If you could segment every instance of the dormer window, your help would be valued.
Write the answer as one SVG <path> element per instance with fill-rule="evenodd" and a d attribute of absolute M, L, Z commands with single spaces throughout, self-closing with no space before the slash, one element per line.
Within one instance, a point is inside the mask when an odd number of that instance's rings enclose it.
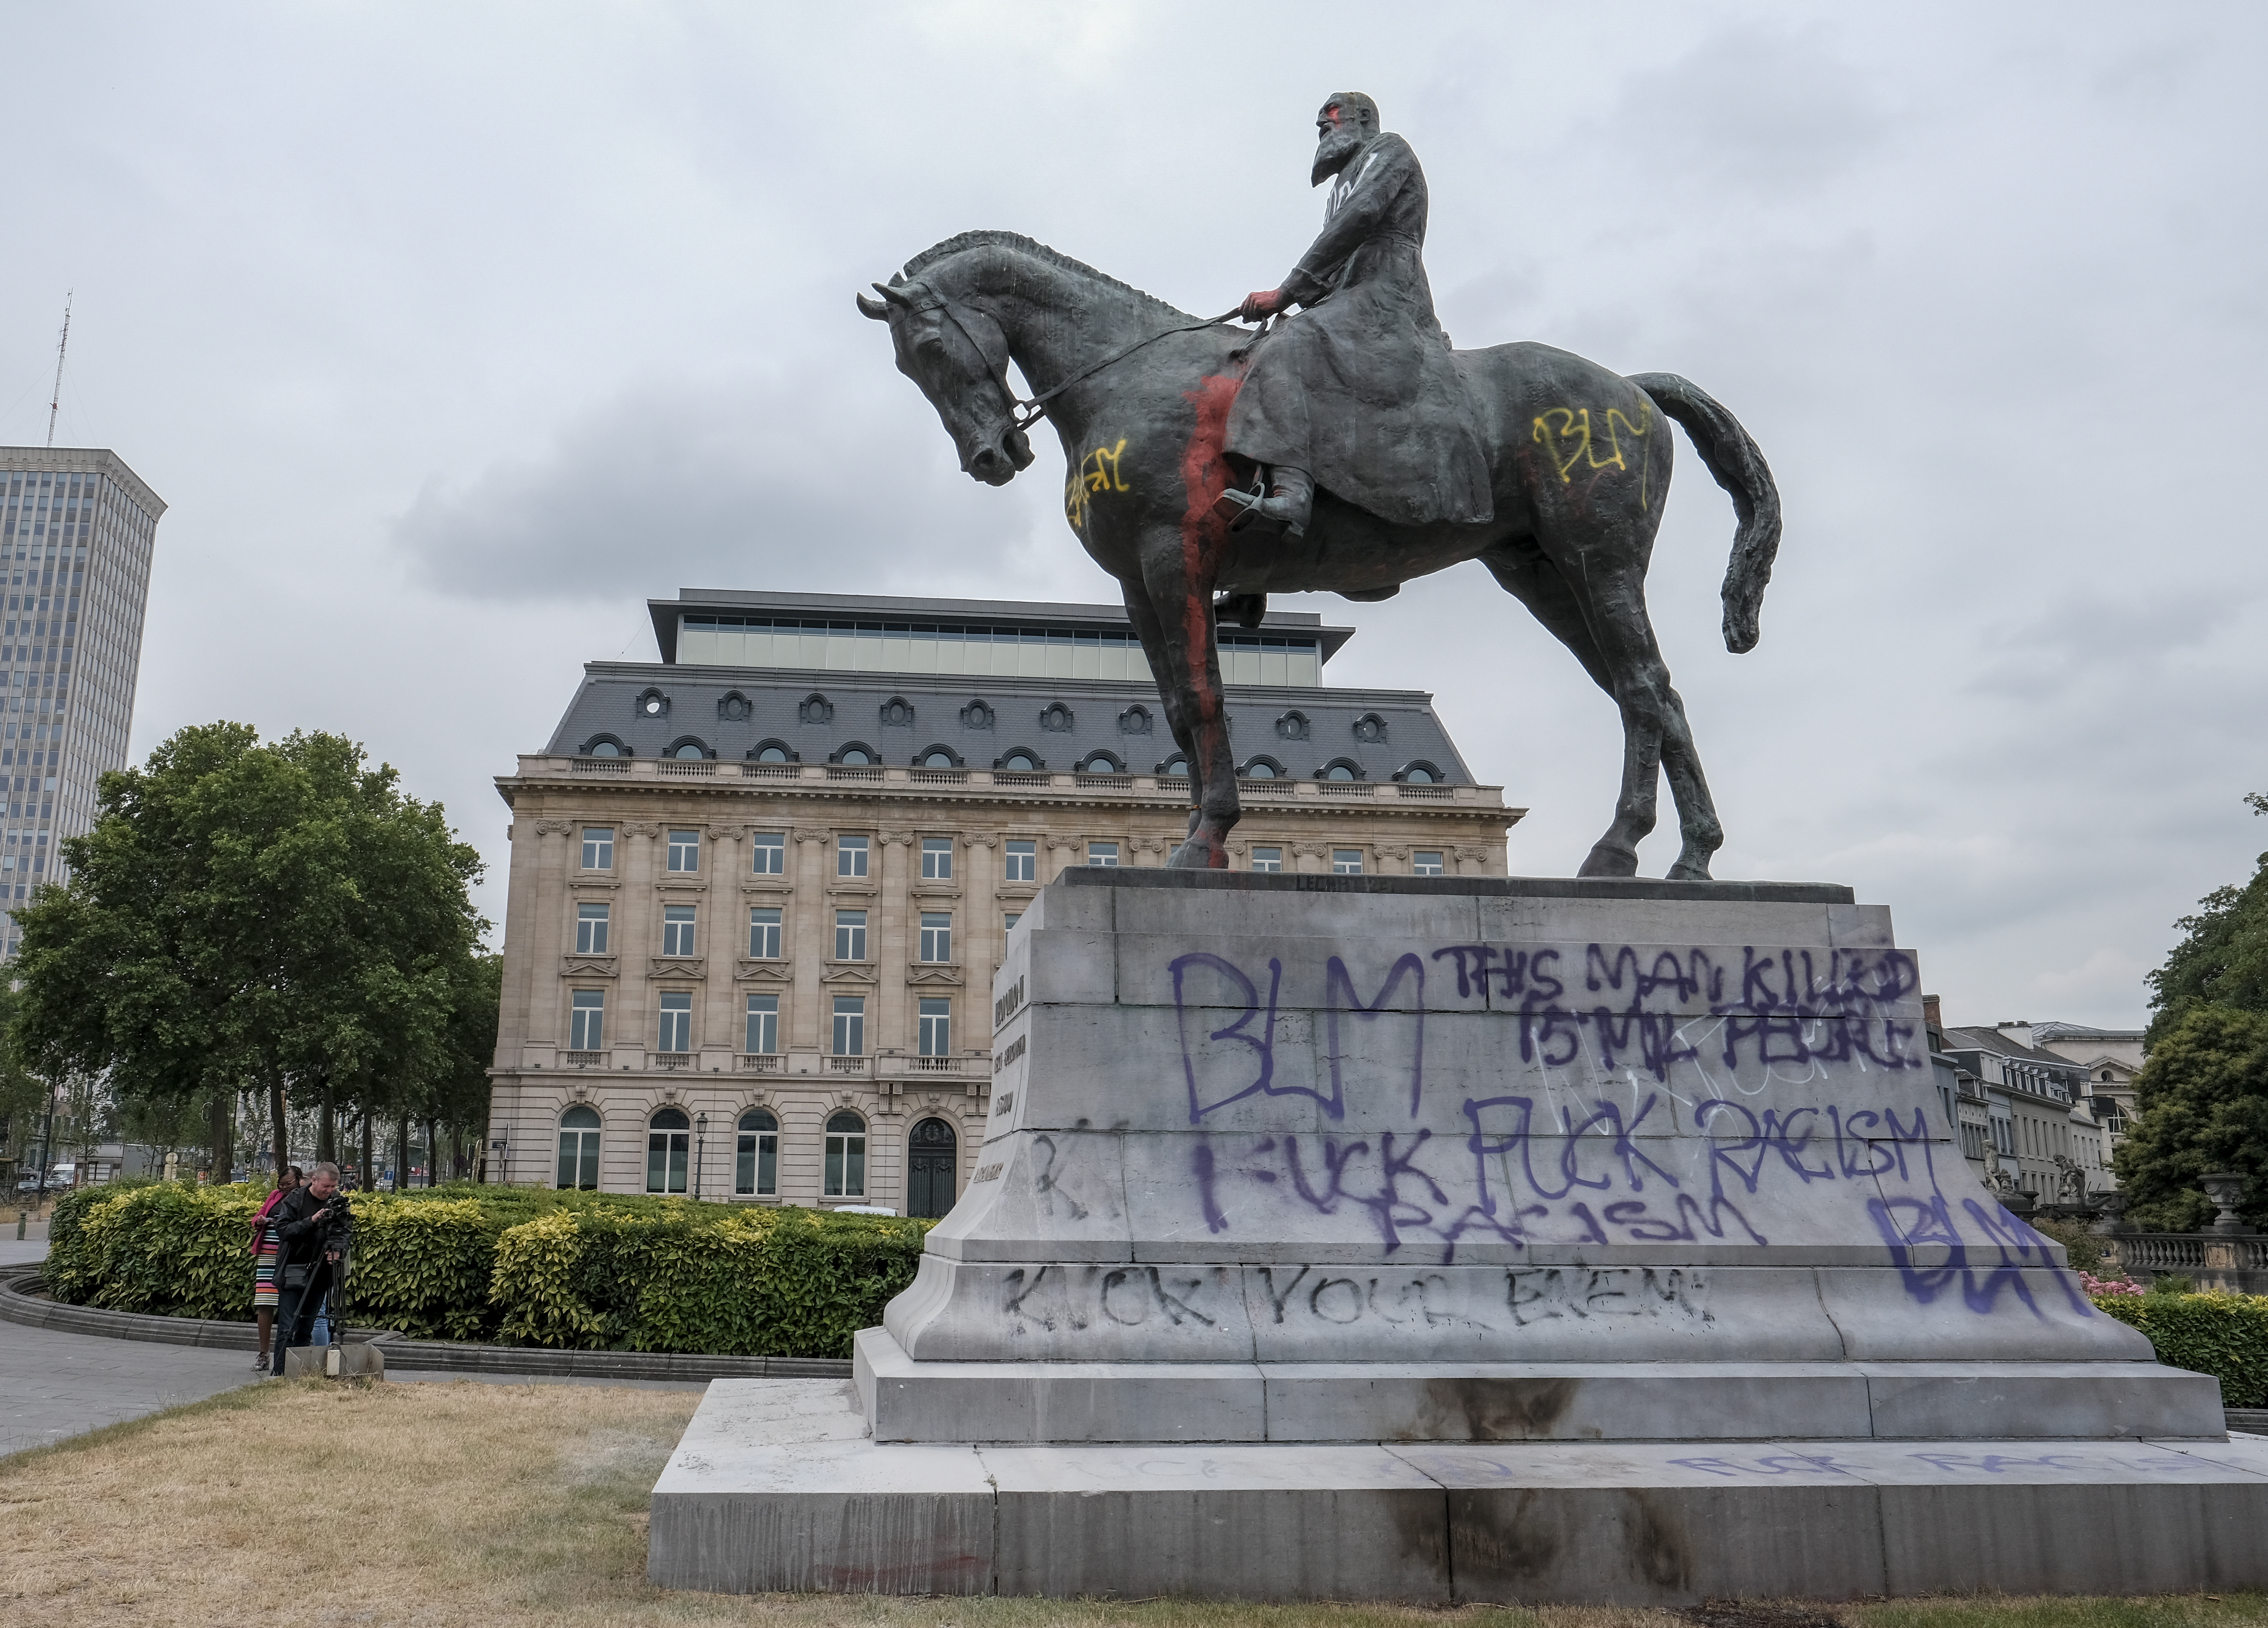
<path fill-rule="evenodd" d="M 651 688 L 639 694 L 635 704 L 635 711 L 641 718 L 656 718 L 666 717 L 670 710 L 671 703 L 666 694 L 657 689 Z"/>
<path fill-rule="evenodd" d="M 823 726 L 832 722 L 834 716 L 833 704 L 823 694 L 814 693 L 806 696 L 799 708 L 799 720 L 804 724 Z"/>
<path fill-rule="evenodd" d="M 910 727 L 915 721 L 915 708 L 903 696 L 894 696 L 881 705 L 879 720 L 886 726 Z"/>
<path fill-rule="evenodd" d="M 1146 736 L 1152 733 L 1152 716 L 1145 707 L 1138 704 L 1128 708 L 1119 715 L 1118 728 L 1123 736 Z"/>
<path fill-rule="evenodd" d="M 994 726 L 995 711 L 982 699 L 973 699 L 961 710 L 961 720 L 964 727 L 975 730 L 990 730 Z"/>
<path fill-rule="evenodd" d="M 752 716 L 752 705 L 747 697 L 738 691 L 729 693 L 720 699 L 718 705 L 718 715 L 721 720 L 735 722 L 745 721 Z"/>
<path fill-rule="evenodd" d="M 1276 722 L 1276 732 L 1279 738 L 1292 740 L 1304 740 L 1310 737 L 1310 722 L 1303 712 L 1292 709 L 1279 716 Z"/>
<path fill-rule="evenodd" d="M 1040 714 L 1039 722 L 1042 730 L 1056 733 L 1067 733 L 1072 729 L 1074 722 L 1073 711 L 1066 705 L 1059 702 L 1049 704 Z"/>
<path fill-rule="evenodd" d="M 1388 738 L 1388 726 L 1385 719 L 1377 712 L 1367 712 L 1359 718 L 1352 726 L 1355 740 L 1366 743 L 1383 743 Z"/>

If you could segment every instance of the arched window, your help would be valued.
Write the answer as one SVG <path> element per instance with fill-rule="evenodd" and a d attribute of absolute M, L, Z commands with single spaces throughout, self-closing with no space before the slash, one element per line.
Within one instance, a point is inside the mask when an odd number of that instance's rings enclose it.
<path fill-rule="evenodd" d="M 847 766 L 871 766 L 879 761 L 873 750 L 863 743 L 854 741 L 845 745 L 829 760 L 836 763 Z"/>
<path fill-rule="evenodd" d="M 1360 767 L 1345 759 L 1337 759 L 1325 765 L 1318 770 L 1316 777 L 1320 780 L 1332 782 L 1351 782 L 1364 778 Z"/>
<path fill-rule="evenodd" d="M 1305 740 L 1309 738 L 1310 731 L 1309 720 L 1303 712 L 1293 709 L 1279 716 L 1276 722 L 1276 732 L 1279 738 L 1289 740 Z"/>
<path fill-rule="evenodd" d="M 1272 759 L 1265 756 L 1256 756 L 1239 771 L 1243 777 L 1256 780 L 1266 780 L 1281 777 L 1285 771 L 1282 765 Z"/>
<path fill-rule="evenodd" d="M 995 769 L 1014 772 L 1037 772 L 1044 768 L 1043 760 L 1030 751 L 1020 748 L 1006 755 L 995 763 Z"/>
<path fill-rule="evenodd" d="M 703 760 L 711 755 L 708 748 L 696 738 L 688 737 L 671 746 L 667 754 L 672 758 L 681 760 Z"/>
<path fill-rule="evenodd" d="M 962 766 L 962 759 L 949 748 L 939 743 L 929 748 L 916 759 L 915 767 L 937 770 L 953 769 Z"/>
<path fill-rule="evenodd" d="M 824 1155 L 824 1196 L 830 1197 L 864 1197 L 865 1194 L 865 1126 L 862 1118 L 854 1111 L 840 1110 L 830 1116 L 826 1123 Z"/>
<path fill-rule="evenodd" d="M 1366 712 L 1355 720 L 1352 732 L 1356 740 L 1366 743 L 1384 742 L 1388 738 L 1388 726 L 1382 716 L 1375 712 Z"/>
<path fill-rule="evenodd" d="M 674 1108 L 664 1108 L 652 1114 L 649 1121 L 646 1189 L 647 1192 L 682 1194 L 687 1191 L 690 1150 L 690 1123 L 683 1111 Z"/>
<path fill-rule="evenodd" d="M 950 1123 L 931 1116 L 917 1123 L 910 1131 L 906 1213 L 911 1217 L 940 1218 L 951 1211 L 955 1197 L 957 1168 L 957 1135 Z"/>
<path fill-rule="evenodd" d="M 669 712 L 671 704 L 669 696 L 658 689 L 649 688 L 639 694 L 635 703 L 635 711 L 641 718 L 656 718 L 666 717 Z"/>
<path fill-rule="evenodd" d="M 982 699 L 972 699 L 961 711 L 960 717 L 964 727 L 976 730 L 990 730 L 995 720 L 994 710 Z"/>
<path fill-rule="evenodd" d="M 625 757 L 630 755 L 629 749 L 612 735 L 600 735 L 585 743 L 580 749 L 580 755 L 600 757 Z"/>
<path fill-rule="evenodd" d="M 761 742 L 752 748 L 749 755 L 752 761 L 769 763 L 791 763 L 798 761 L 798 755 L 784 742 L 772 738 Z"/>
<path fill-rule="evenodd" d="M 747 698 L 737 690 L 729 692 L 718 700 L 718 715 L 722 721 L 746 721 L 752 714 L 752 706 Z"/>
<path fill-rule="evenodd" d="M 1395 773 L 1394 779 L 1403 783 L 1424 785 L 1439 783 L 1443 777 L 1438 767 L 1428 761 L 1420 759 L 1412 761 Z"/>
<path fill-rule="evenodd" d="M 880 723 L 887 726 L 909 727 L 915 723 L 916 715 L 913 704 L 902 696 L 892 696 L 881 705 L 879 715 Z"/>
<path fill-rule="evenodd" d="M 1042 730 L 1054 733 L 1066 733 L 1072 729 L 1074 723 L 1073 711 L 1063 703 L 1056 702 L 1043 709 L 1039 717 L 1040 726 Z"/>
<path fill-rule="evenodd" d="M 827 696 L 821 693 L 814 692 L 805 698 L 799 707 L 799 721 L 807 725 L 825 725 L 832 722 L 834 715 L 833 704 Z"/>
<path fill-rule="evenodd" d="M 1079 771 L 1091 774 L 1117 774 L 1125 772 L 1123 764 L 1108 752 L 1099 751 L 1093 754 L 1079 765 Z"/>
<path fill-rule="evenodd" d="M 1146 736 L 1152 732 L 1152 718 L 1146 708 L 1138 704 L 1128 708 L 1119 715 L 1118 726 L 1121 734 L 1130 736 Z"/>
<path fill-rule="evenodd" d="M 777 1190 L 778 1122 L 774 1113 L 759 1107 L 744 1112 L 739 1120 L 734 1192 L 740 1197 L 775 1196 Z"/>
<path fill-rule="evenodd" d="M 1157 767 L 1156 772 L 1161 776 L 1187 777 L 1189 772 L 1185 756 L 1177 754 Z"/>
<path fill-rule="evenodd" d="M 569 1108 L 560 1116 L 556 1187 L 563 1190 L 598 1190 L 599 1166 L 601 1120 L 598 1113 L 588 1106 L 578 1104 Z"/>

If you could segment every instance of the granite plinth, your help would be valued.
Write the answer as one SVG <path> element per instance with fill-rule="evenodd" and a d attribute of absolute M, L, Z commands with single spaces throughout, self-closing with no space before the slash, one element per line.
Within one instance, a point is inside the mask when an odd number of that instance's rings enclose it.
<path fill-rule="evenodd" d="M 852 1388 L 816 1381 L 716 1380 L 652 1495 L 649 1578 L 659 1586 L 705 1590 L 1140 1595 L 1679 1605 L 1717 1595 L 1842 1598 L 1982 1590 L 2118 1594 L 2268 1587 L 2268 1441 L 1995 1440 L 1479 1444 L 1440 1442 L 955 1446 L 870 1440 Z"/>

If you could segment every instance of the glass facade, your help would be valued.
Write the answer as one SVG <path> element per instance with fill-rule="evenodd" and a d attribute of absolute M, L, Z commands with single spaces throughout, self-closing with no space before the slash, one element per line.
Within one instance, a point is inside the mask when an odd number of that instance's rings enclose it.
<path fill-rule="evenodd" d="M 165 507 L 113 454 L 94 451 L 0 447 L 5 507 L 0 510 L 0 567 L 7 577 L 0 630 L 0 954 L 15 954 L 20 941 L 10 906 L 27 899 L 33 885 L 67 880 L 55 844 L 91 828 L 95 814 L 99 776 L 126 766 L 157 520 Z"/>
<path fill-rule="evenodd" d="M 1108 680 L 1148 681 L 1152 674 L 1141 645 L 1130 630 L 978 626 L 690 614 L 680 615 L 676 659 L 688 665 Z M 1219 640 L 1223 681 L 1233 684 L 1320 686 L 1322 652 L 1316 638 L 1221 631 Z"/>

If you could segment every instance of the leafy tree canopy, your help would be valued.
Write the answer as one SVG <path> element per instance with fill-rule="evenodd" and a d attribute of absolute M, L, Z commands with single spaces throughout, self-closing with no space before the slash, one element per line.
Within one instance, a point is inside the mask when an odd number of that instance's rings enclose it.
<path fill-rule="evenodd" d="M 2138 1114 L 2113 1162 L 2132 1219 L 2147 1228 L 2193 1232 L 2213 1221 L 2218 1212 L 2196 1184 L 2207 1172 L 2242 1171 L 2253 1176 L 2243 1213 L 2255 1225 L 2268 1223 L 2268 1013 L 2202 1003 L 2190 1006 L 2154 1043 L 2136 1081 Z"/>
<path fill-rule="evenodd" d="M 361 747 L 339 736 L 302 733 L 264 745 L 251 726 L 225 722 L 184 729 L 161 745 L 144 765 L 104 777 L 95 828 L 63 845 L 72 875 L 20 910 L 22 1008 L 14 1028 L 26 1056 L 45 1072 L 106 1070 L 121 1097 L 185 1098 L 203 1090 L 266 1089 L 280 1139 L 285 1082 L 348 1082 L 369 1099 L 406 1107 L 452 1068 L 451 1029 L 485 924 L 471 909 L 467 890 L 481 872 L 475 851 L 453 838 L 439 807 L 403 797 L 391 767 L 366 763 Z"/>
<path fill-rule="evenodd" d="M 2261 855 L 2252 879 L 2242 887 L 2225 886 L 2203 898 L 2199 912 L 2175 923 L 2186 934 L 2161 967 L 2148 975 L 2155 1013 L 2147 1038 L 2153 1049 L 2191 1008 L 2209 1003 L 2255 1012 L 2268 1012 L 2268 854 Z M 2246 799 L 2257 814 L 2268 814 L 2268 796 L 2252 792 Z"/>

